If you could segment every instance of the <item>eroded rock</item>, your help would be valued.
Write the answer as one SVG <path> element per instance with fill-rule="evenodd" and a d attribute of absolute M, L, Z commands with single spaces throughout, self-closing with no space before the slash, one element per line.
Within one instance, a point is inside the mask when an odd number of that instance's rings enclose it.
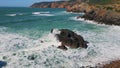
<path fill-rule="evenodd" d="M 89 47 L 87 45 L 88 42 L 84 40 L 82 36 L 78 35 L 74 32 L 70 30 L 66 29 L 60 29 L 59 31 L 61 32 L 59 34 L 55 34 L 56 38 L 61 42 L 61 45 L 57 47 L 64 50 L 67 50 L 67 47 L 74 48 L 79 48 L 80 47 L 85 48 Z M 54 33 L 54 29 L 53 30 L 52 28 L 51 33 Z"/>

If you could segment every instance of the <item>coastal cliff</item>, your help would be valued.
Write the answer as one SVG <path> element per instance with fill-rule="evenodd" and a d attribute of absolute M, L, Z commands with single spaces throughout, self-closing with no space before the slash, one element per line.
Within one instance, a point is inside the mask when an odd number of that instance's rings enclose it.
<path fill-rule="evenodd" d="M 115 12 L 111 11 L 107 11 L 106 9 L 100 9 L 96 10 L 92 10 L 86 13 L 85 12 L 85 16 L 84 14 L 81 18 L 85 18 L 87 20 L 93 20 L 97 22 L 98 24 L 102 24 L 115 25 L 120 25 L 120 13 Z"/>
<path fill-rule="evenodd" d="M 72 0 L 68 1 L 61 1 L 49 2 L 45 2 L 35 3 L 29 7 L 36 8 L 66 8 L 66 11 L 71 12 L 77 12 L 75 13 L 83 12 L 86 14 L 81 17 L 78 15 L 77 19 L 78 18 L 85 18 L 85 20 L 92 20 L 97 22 L 95 23 L 101 24 L 116 25 L 120 25 L 120 7 L 119 9 L 120 5 L 120 1 L 116 0 L 111 0 L 108 2 L 107 0 L 103 1 L 89 0 Z"/>

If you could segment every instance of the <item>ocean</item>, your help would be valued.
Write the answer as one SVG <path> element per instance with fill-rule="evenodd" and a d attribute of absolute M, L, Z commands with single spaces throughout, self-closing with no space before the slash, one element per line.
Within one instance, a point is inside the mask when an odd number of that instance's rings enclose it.
<path fill-rule="evenodd" d="M 58 8 L 54 9 L 50 8 L 35 8 L 15 7 L 0 7 L 0 61 L 4 61 L 8 64 L 3 68 L 79 68 L 84 66 L 90 68 L 88 67 L 100 66 L 103 64 L 108 63 L 115 60 L 119 60 L 120 58 L 120 27 L 118 26 L 111 25 L 97 24 L 93 21 L 85 20 L 81 18 L 77 19 L 77 16 L 81 16 L 85 13 L 77 13 L 67 12 L 65 11 L 67 10 Z M 60 45 L 60 42 L 56 39 L 54 35 L 50 33 L 51 29 L 69 29 L 80 35 L 84 37 L 85 40 L 89 42 L 88 47 L 87 49 L 82 48 L 74 49 L 69 49 L 66 51 L 61 50 L 56 47 Z"/>

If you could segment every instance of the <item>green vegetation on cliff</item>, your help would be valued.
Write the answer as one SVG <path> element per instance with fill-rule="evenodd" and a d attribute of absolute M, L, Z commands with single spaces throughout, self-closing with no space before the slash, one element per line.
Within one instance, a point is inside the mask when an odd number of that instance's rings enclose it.
<path fill-rule="evenodd" d="M 77 1 L 86 2 L 94 4 L 103 4 L 116 3 L 120 3 L 120 0 L 68 0 L 69 1 L 75 1 L 73 2 Z M 63 0 L 65 1 L 67 1 L 65 0 Z"/>
<path fill-rule="evenodd" d="M 116 3 L 120 3 L 120 0 L 91 0 L 88 2 L 96 4 L 111 4 Z"/>

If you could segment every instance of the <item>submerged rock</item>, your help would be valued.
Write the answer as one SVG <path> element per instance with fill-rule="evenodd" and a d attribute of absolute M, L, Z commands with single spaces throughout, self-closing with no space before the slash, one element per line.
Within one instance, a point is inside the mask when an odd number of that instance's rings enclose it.
<path fill-rule="evenodd" d="M 59 31 L 61 32 L 59 34 L 55 34 L 56 38 L 61 42 L 61 46 L 58 46 L 58 48 L 65 50 L 67 50 L 67 47 L 74 48 L 79 48 L 80 47 L 85 48 L 89 47 L 87 45 L 88 42 L 84 40 L 82 36 L 78 35 L 74 32 L 70 30 L 66 29 L 60 29 Z M 51 33 L 54 33 L 54 29 L 53 30 L 52 28 Z"/>
<path fill-rule="evenodd" d="M 1 68 L 7 65 L 7 62 L 3 61 L 0 61 L 0 68 Z"/>

